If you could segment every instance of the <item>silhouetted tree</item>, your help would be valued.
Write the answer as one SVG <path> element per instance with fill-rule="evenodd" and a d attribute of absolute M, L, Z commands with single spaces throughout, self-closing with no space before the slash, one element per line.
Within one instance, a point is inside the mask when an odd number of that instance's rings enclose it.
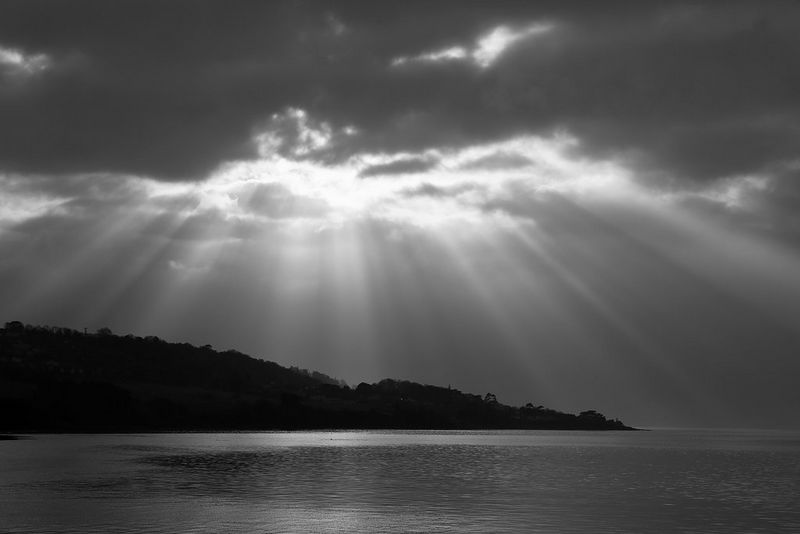
<path fill-rule="evenodd" d="M 5 329 L 11 332 L 17 332 L 25 330 L 25 325 L 19 321 L 11 321 L 5 323 Z"/>

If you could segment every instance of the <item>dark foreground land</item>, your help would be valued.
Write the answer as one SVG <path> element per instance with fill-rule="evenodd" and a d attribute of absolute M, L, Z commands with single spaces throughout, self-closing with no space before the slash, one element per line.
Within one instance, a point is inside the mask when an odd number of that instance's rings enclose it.
<path fill-rule="evenodd" d="M 593 410 L 574 415 L 532 405 L 513 407 L 499 403 L 491 393 L 482 396 L 463 393 L 454 389 L 387 379 L 374 384 L 361 383 L 355 389 L 320 373 L 285 367 L 234 351 L 218 352 L 209 346 L 196 347 L 186 343 L 168 343 L 155 337 L 116 336 L 104 329 L 93 335 L 66 328 L 29 326 L 13 321 L 0 330 L 0 432 L 119 432 L 124 431 L 314 429 L 557 429 L 630 430 L 618 420 L 609 420 Z"/>

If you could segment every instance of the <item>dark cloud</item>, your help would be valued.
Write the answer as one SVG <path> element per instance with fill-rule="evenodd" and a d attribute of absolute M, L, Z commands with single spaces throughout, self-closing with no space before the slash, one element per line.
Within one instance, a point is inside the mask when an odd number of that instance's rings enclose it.
<path fill-rule="evenodd" d="M 388 175 L 405 174 L 415 174 L 425 172 L 435 167 L 438 163 L 438 159 L 429 157 L 418 158 L 417 156 L 412 158 L 402 158 L 387 163 L 371 165 L 361 170 L 358 175 L 361 178 L 365 178 Z"/>
<path fill-rule="evenodd" d="M 140 200 L 146 188 L 140 181 L 128 176 L 98 174 L 94 175 L 68 175 L 55 177 L 50 175 L 11 175 L 0 175 L 0 186 L 5 193 L 14 194 L 37 195 L 50 198 L 71 199 L 82 198 L 86 199 L 107 200 L 132 194 L 138 194 Z"/>
<path fill-rule="evenodd" d="M 0 166 L 6 170 L 54 173 L 100 171 L 146 174 L 163 179 L 201 179 L 222 161 L 256 156 L 251 137 L 269 116 L 288 107 L 335 107 L 338 100 L 358 99 L 367 89 L 363 81 L 381 76 L 389 59 L 403 50 L 409 37 L 418 46 L 449 38 L 437 30 L 448 8 L 444 5 L 430 9 L 432 18 L 422 25 L 417 17 L 421 3 L 408 10 L 371 7 L 366 3 L 338 6 L 312 2 L 241 3 L 235 6 L 213 1 L 164 3 L 144 0 L 114 3 L 77 1 L 69 5 L 44 1 L 4 3 L 0 10 L 0 46 L 23 50 L 30 54 L 46 54 L 52 66 L 22 87 L 0 86 Z M 476 23 L 475 14 L 467 14 L 464 24 L 471 29 Z M 375 102 L 364 105 L 367 112 Z"/>
<path fill-rule="evenodd" d="M 337 111 L 317 107 L 319 114 L 349 115 L 365 133 L 349 140 L 350 150 L 423 149 L 432 146 L 456 146 L 526 133 L 549 135 L 562 129 L 572 133 L 580 140 L 579 155 L 624 158 L 644 176 L 709 181 L 737 173 L 756 172 L 797 153 L 798 92 L 800 77 L 792 66 L 800 57 L 800 40 L 789 21 L 800 22 L 800 13 L 784 4 L 686 5 L 643 2 L 636 8 L 612 4 L 608 12 L 544 9 L 515 20 L 520 27 L 528 20 L 552 20 L 554 29 L 550 33 L 518 43 L 484 72 L 461 62 L 444 62 L 391 70 L 370 80 L 374 91 L 358 100 L 336 99 Z M 385 98 L 383 106 L 374 105 L 372 99 Z"/>
<path fill-rule="evenodd" d="M 467 183 L 448 186 L 439 186 L 426 182 L 417 186 L 409 188 L 403 191 L 403 195 L 407 197 L 418 197 L 445 198 L 456 197 L 464 193 L 472 191 L 485 191 L 485 188 L 477 184 Z"/>
<path fill-rule="evenodd" d="M 306 46 L 301 34 L 313 27 L 322 32 L 323 22 L 311 20 L 294 4 L 226 6 L 211 2 L 162 4 L 146 2 L 121 2 L 113 6 L 95 2 L 77 2 L 71 5 L 43 2 L 3 4 L 0 20 L 0 43 L 51 56 L 52 68 L 27 84 L 26 90 L 7 94 L 0 91 L 0 161 L 6 169 L 59 173 L 75 171 L 100 171 L 142 173 L 162 178 L 201 178 L 223 160 L 253 156 L 255 152 L 250 140 L 255 123 L 288 103 L 294 90 L 291 70 L 301 70 Z"/>
<path fill-rule="evenodd" d="M 335 139 L 330 148 L 313 156 L 328 161 L 365 151 L 397 151 L 459 146 L 526 133 L 547 134 L 564 128 L 581 139 L 581 151 L 605 156 L 624 154 L 652 175 L 656 169 L 686 178 L 708 180 L 739 172 L 754 172 L 797 153 L 800 77 L 795 66 L 800 57 L 799 10 L 790 2 L 677 3 L 647 2 L 568 3 L 503 1 L 490 3 L 405 2 L 400 6 L 375 6 L 367 2 L 326 3 L 318 2 L 227 3 L 221 2 L 49 2 L 4 2 L 0 19 L 0 45 L 47 56 L 51 65 L 20 87 L 4 83 L 0 93 L 0 164 L 5 170 L 49 172 L 99 171 L 147 174 L 163 179 L 200 179 L 223 161 L 256 156 L 252 138 L 270 116 L 294 105 L 338 130 L 352 124 L 360 133 Z M 485 70 L 462 60 L 391 68 L 392 60 L 456 46 L 474 48 L 480 37 L 500 24 L 519 29 L 543 21 L 553 25 L 551 32 L 518 41 Z"/>
<path fill-rule="evenodd" d="M 531 159 L 519 153 L 506 151 L 498 151 L 491 154 L 466 162 L 459 167 L 468 170 L 476 169 L 477 170 L 506 170 L 526 167 L 535 163 Z"/>

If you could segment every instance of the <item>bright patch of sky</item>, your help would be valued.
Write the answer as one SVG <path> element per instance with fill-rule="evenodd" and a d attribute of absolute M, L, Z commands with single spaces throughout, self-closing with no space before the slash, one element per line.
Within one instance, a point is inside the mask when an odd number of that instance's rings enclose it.
<path fill-rule="evenodd" d="M 461 221 L 477 222 L 507 217 L 509 213 L 486 208 L 494 203 L 512 201 L 520 193 L 531 197 L 556 193 L 570 198 L 668 204 L 682 201 L 687 195 L 656 195 L 639 186 L 623 162 L 576 156 L 579 140 L 563 131 L 547 137 L 527 135 L 450 150 L 431 149 L 419 152 L 358 154 L 338 164 L 325 164 L 312 157 L 335 141 L 337 136 L 352 136 L 352 127 L 334 131 L 328 124 L 315 121 L 302 109 L 291 108 L 272 117 L 265 130 L 255 137 L 261 157 L 257 160 L 233 161 L 222 165 L 209 179 L 194 183 L 168 183 L 138 178 L 138 193 L 151 201 L 134 207 L 137 212 L 153 215 L 168 211 L 187 217 L 214 211 L 229 220 L 297 226 L 319 229 L 365 219 L 382 220 L 420 227 L 435 227 Z M 4 223 L 15 223 L 42 215 L 69 199 L 17 193 L 0 183 L 0 188 L 7 190 L 0 205 Z M 743 207 L 748 192 L 766 187 L 765 181 L 757 177 L 746 177 L 690 194 L 732 208 Z M 365 177 L 364 169 L 388 167 L 403 161 L 427 161 L 436 163 L 422 170 L 413 167 Z"/>
<path fill-rule="evenodd" d="M 499 195 L 511 183 L 523 183 L 533 194 L 551 192 L 575 195 L 633 195 L 636 189 L 626 170 L 613 162 L 588 160 L 568 154 L 578 141 L 565 133 L 550 137 L 522 136 L 500 142 L 474 145 L 451 151 L 431 150 L 416 152 L 360 154 L 339 164 L 325 165 L 304 156 L 332 141 L 330 126 L 314 124 L 303 110 L 289 110 L 286 114 L 274 116 L 274 129 L 258 135 L 262 159 L 255 161 L 244 161 L 227 163 L 210 179 L 200 186 L 205 207 L 212 207 L 243 217 L 264 217 L 263 213 L 249 212 L 243 207 L 252 204 L 241 199 L 257 184 L 280 184 L 285 192 L 271 198 L 282 203 L 281 214 L 286 215 L 287 193 L 298 198 L 296 218 L 316 220 L 315 224 L 327 224 L 368 217 L 421 225 L 486 216 L 482 209 L 484 203 Z M 363 170 L 405 160 L 438 161 L 426 171 L 397 172 L 384 176 L 358 177 Z M 516 156 L 511 166 L 486 168 L 478 163 L 499 154 Z M 311 201 L 325 205 L 327 209 L 299 209 Z M 519 165 L 519 158 L 531 163 Z"/>
<path fill-rule="evenodd" d="M 55 210 L 64 202 L 64 198 L 52 197 L 39 193 L 29 193 L 22 191 L 15 191 L 13 180 L 0 176 L 0 230 L 8 226 L 51 213 Z"/>

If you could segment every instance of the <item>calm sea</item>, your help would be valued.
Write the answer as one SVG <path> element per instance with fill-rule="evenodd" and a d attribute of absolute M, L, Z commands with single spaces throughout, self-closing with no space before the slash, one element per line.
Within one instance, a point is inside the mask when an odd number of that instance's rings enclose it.
<path fill-rule="evenodd" d="M 0 441 L 0 532 L 71 532 L 80 533 L 147 532 L 410 532 L 763 533 L 800 533 L 800 433 L 741 431 L 656 430 L 649 432 L 344 432 L 91 435 L 39 435 L 20 441 Z"/>

